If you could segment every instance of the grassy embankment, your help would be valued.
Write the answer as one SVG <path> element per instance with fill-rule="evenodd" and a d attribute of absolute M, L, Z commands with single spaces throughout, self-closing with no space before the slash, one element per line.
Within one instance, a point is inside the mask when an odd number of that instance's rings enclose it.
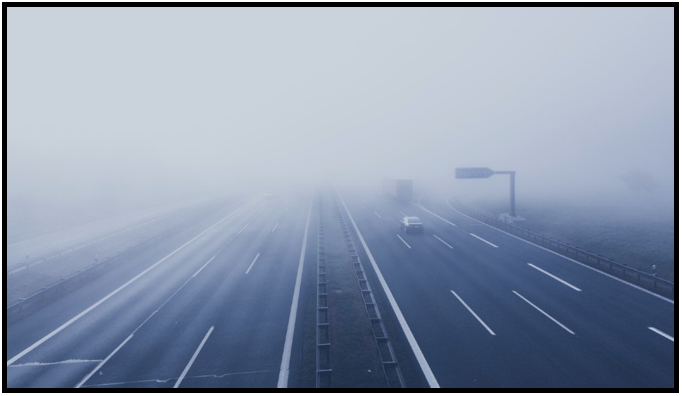
<path fill-rule="evenodd" d="M 582 206 L 563 203 L 534 202 L 517 206 L 517 214 L 526 218 L 525 228 L 611 259 L 615 261 L 651 274 L 652 265 L 656 265 L 658 276 L 664 279 L 671 280 L 675 279 L 675 240 L 674 217 L 668 218 L 659 214 L 643 215 L 635 213 L 627 213 L 611 208 Z M 508 204 L 497 201 L 476 200 L 463 202 L 467 206 L 483 211 L 495 216 L 509 211 Z"/>

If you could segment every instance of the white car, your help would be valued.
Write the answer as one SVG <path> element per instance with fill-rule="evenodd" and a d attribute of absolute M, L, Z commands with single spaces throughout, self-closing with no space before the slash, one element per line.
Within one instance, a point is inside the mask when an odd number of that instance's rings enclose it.
<path fill-rule="evenodd" d="M 405 216 L 400 221 L 400 229 L 408 233 L 423 233 L 424 231 L 423 224 L 418 217 L 410 216 Z"/>

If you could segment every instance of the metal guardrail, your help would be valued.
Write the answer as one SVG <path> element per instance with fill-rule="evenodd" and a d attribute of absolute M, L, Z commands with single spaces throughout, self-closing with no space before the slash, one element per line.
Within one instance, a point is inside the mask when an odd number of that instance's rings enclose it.
<path fill-rule="evenodd" d="M 456 200 L 448 200 L 453 204 L 454 208 L 467 215 L 494 227 L 537 244 L 548 249 L 605 272 L 664 296 L 675 299 L 675 283 L 670 281 L 617 262 L 613 260 L 557 240 L 498 219 L 478 210 L 466 206 Z"/>
<path fill-rule="evenodd" d="M 149 248 L 154 246 L 160 241 L 173 236 L 186 227 L 189 221 L 184 221 L 171 227 L 160 233 L 138 242 L 119 251 L 111 256 L 95 262 L 77 272 L 63 278 L 49 286 L 45 287 L 26 297 L 6 306 L 6 319 L 8 323 L 14 322 L 31 314 L 54 301 L 56 299 L 60 298 L 107 271 L 119 264 L 124 260 Z"/>
<path fill-rule="evenodd" d="M 348 251 L 350 253 L 353 266 L 358 282 L 367 314 L 371 325 L 372 331 L 382 365 L 385 380 L 389 388 L 406 388 L 405 382 L 386 328 L 370 285 L 368 281 L 361 261 L 352 239 L 350 231 L 338 206 L 338 202 L 335 201 L 336 212 L 343 232 Z"/>
<path fill-rule="evenodd" d="M 317 292 L 316 337 L 316 388 L 332 388 L 331 348 L 331 342 L 329 330 L 329 325 L 327 283 L 327 277 L 324 247 L 324 224 L 322 216 L 321 199 L 319 201 L 319 213 L 320 215 L 318 229 L 318 256 L 317 277 L 318 281 Z"/>
<path fill-rule="evenodd" d="M 120 264 L 122 260 L 126 259 L 143 250 L 154 246 L 158 241 L 168 237 L 178 231 L 179 227 L 175 227 L 133 245 L 109 257 L 94 263 L 87 267 L 67 277 L 63 278 L 55 283 L 35 292 L 27 297 L 21 299 L 6 307 L 6 319 L 9 324 L 30 315 L 45 306 L 69 293 L 103 273 Z"/>
<path fill-rule="evenodd" d="M 43 263 L 50 260 L 54 259 L 92 245 L 105 240 L 124 233 L 147 224 L 151 222 L 156 221 L 162 217 L 158 215 L 158 217 L 140 224 L 110 233 L 100 237 L 86 241 L 86 242 L 68 247 L 63 250 L 58 251 L 39 256 L 29 260 L 28 259 L 17 265 L 11 267 L 11 271 L 8 271 L 8 275 L 25 269 L 29 269 L 31 266 Z"/>
<path fill-rule="evenodd" d="M 68 246 L 60 250 L 54 250 L 48 253 L 29 259 L 29 255 L 25 260 L 7 268 L 7 274 L 12 274 L 21 270 L 27 269 L 34 265 L 41 264 L 45 262 L 62 256 L 92 245 L 99 242 L 112 238 L 148 224 L 173 215 L 183 214 L 190 210 L 189 208 L 181 208 L 179 210 L 159 215 L 153 216 L 145 221 L 131 226 L 120 229 L 86 241 L 82 243 Z"/>

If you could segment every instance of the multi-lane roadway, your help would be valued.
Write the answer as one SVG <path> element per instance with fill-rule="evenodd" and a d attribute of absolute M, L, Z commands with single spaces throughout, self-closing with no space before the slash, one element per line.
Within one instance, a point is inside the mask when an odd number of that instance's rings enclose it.
<path fill-rule="evenodd" d="M 673 387 L 675 383 L 675 303 L 476 221 L 454 210 L 446 200 L 427 197 L 401 205 L 379 195 L 361 196 L 341 193 L 346 206 L 364 240 L 424 358 L 422 366 L 433 387 Z M 421 217 L 425 227 L 424 235 L 406 235 L 398 230 L 398 220 L 405 215 Z"/>
<path fill-rule="evenodd" d="M 144 254 L 7 328 L 7 387 L 79 387 L 84 388 L 131 387 L 277 387 L 282 377 L 288 380 L 295 321 L 290 316 L 310 205 L 310 199 L 265 199 L 257 198 L 236 204 Z"/>
<path fill-rule="evenodd" d="M 354 237 L 381 304 L 382 314 L 393 330 L 401 332 L 400 343 L 409 351 L 424 380 L 419 385 L 438 387 L 644 387 L 671 388 L 675 386 L 675 303 L 470 219 L 451 208 L 445 199 L 428 196 L 403 205 L 375 193 L 361 194 L 340 189 L 336 195 Z M 310 229 L 316 220 L 315 197 L 283 194 L 271 199 L 258 196 L 234 202 L 212 217 L 204 219 L 28 317 L 6 327 L 6 387 L 296 387 L 300 371 L 305 278 L 305 269 L 315 265 L 315 237 Z M 399 230 L 398 221 L 404 215 L 419 216 L 426 226 L 424 235 L 407 235 Z"/>

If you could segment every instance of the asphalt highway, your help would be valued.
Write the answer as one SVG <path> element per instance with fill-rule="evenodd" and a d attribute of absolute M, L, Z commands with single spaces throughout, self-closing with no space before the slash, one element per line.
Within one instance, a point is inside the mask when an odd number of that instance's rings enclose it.
<path fill-rule="evenodd" d="M 7 330 L 7 387 L 80 387 L 84 388 L 131 387 L 277 387 L 294 291 L 310 199 L 257 199 L 228 208 L 218 216 L 160 245 L 152 252 L 142 255 L 27 318 L 11 325 Z"/>
<path fill-rule="evenodd" d="M 361 197 L 341 192 L 343 198 L 422 352 L 438 386 L 451 388 L 474 387 L 499 388 L 523 387 L 588 388 L 612 387 L 621 388 L 672 388 L 675 384 L 675 345 L 671 338 L 675 333 L 675 308 L 672 302 L 490 227 L 458 213 L 443 199 L 423 198 L 421 202 L 397 203 L 379 194 Z M 424 235 L 406 234 L 398 229 L 398 221 L 404 215 L 421 217 L 425 228 Z"/>
<path fill-rule="evenodd" d="M 675 386 L 675 303 L 470 219 L 451 208 L 446 199 L 426 196 L 411 203 L 397 203 L 379 194 L 361 194 L 339 190 L 340 205 L 357 242 L 358 250 L 389 325 L 404 333 L 399 342 L 412 351 L 427 385 L 448 388 L 671 388 Z M 104 388 L 296 387 L 300 368 L 302 311 L 305 301 L 299 301 L 302 268 L 316 265 L 315 196 L 282 194 L 269 199 L 257 195 L 228 203 L 222 210 L 186 228 L 30 316 L 6 326 L 6 387 L 11 388 L 59 387 Z M 423 235 L 406 234 L 399 230 L 398 221 L 403 215 L 420 216 L 426 229 Z"/>

